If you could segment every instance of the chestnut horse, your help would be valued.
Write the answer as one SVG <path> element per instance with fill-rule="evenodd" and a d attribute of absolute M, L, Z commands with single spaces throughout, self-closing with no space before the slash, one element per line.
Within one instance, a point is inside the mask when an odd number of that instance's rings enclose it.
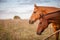
<path fill-rule="evenodd" d="M 47 14 L 46 15 L 42 14 L 40 18 L 40 22 L 38 26 L 37 33 L 38 34 L 40 35 L 48 26 L 50 23 L 55 23 L 56 25 L 60 25 L 60 17 L 59 19 L 60 15 L 60 10 L 58 11 Z M 60 26 L 58 26 L 54 29 L 59 30 L 60 28 Z M 56 34 L 58 39 L 59 36 L 59 33 Z M 58 40 L 57 38 L 56 40 Z"/>
<path fill-rule="evenodd" d="M 29 22 L 30 24 L 33 24 L 36 20 L 40 20 L 41 22 L 39 23 L 39 25 L 38 25 L 37 33 L 38 35 L 41 34 L 44 31 L 45 28 L 47 28 L 48 25 L 49 25 L 49 23 L 52 23 L 52 27 L 54 28 L 54 32 L 56 32 L 60 28 L 60 21 L 59 20 L 55 20 L 55 19 L 54 20 L 51 20 L 50 18 L 51 18 L 51 16 L 45 16 L 45 18 L 42 19 L 41 17 L 47 14 L 50 14 L 57 11 L 60 10 L 60 8 L 55 8 L 55 7 L 44 7 L 44 6 L 36 6 L 36 5 L 34 5 L 34 10 L 32 16 L 30 18 Z M 56 40 L 58 40 L 59 33 L 56 34 Z M 56 19 L 58 19 L 60 16 L 58 18 L 56 17 Z M 47 19 L 50 19 L 50 20 L 47 20 Z M 55 22 L 57 22 L 56 24 Z M 57 26 L 59 26 L 58 28 Z M 43 14 L 45 14 L 43 15 Z M 58 12 L 57 12 L 58 13 Z M 41 15 L 42 15 L 42 16 Z M 56 15 L 55 16 L 56 16 Z M 53 17 L 53 16 L 52 16 Z M 53 18 L 52 18 L 53 19 Z M 55 21 L 54 21 L 55 20 Z"/>

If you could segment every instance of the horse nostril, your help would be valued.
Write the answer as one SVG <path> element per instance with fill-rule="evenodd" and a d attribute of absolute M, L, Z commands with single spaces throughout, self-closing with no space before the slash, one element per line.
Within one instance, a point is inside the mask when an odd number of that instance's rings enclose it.
<path fill-rule="evenodd" d="M 30 19 L 29 22 L 30 24 Z"/>
<path fill-rule="evenodd" d="M 30 20 L 29 19 L 29 23 L 32 24 L 35 22 Z"/>

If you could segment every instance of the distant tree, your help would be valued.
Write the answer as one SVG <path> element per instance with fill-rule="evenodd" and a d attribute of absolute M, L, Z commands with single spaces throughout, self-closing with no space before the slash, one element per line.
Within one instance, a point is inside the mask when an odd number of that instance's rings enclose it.
<path fill-rule="evenodd" d="M 20 17 L 18 16 L 14 16 L 14 19 L 20 19 Z"/>

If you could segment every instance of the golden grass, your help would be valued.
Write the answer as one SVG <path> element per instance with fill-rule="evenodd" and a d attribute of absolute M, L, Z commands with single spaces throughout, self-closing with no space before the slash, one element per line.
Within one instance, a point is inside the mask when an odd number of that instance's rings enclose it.
<path fill-rule="evenodd" d="M 37 36 L 36 31 L 38 23 L 37 21 L 35 24 L 29 24 L 28 20 L 21 20 L 17 19 L 13 20 L 9 19 L 10 20 L 0 20 L 0 40 L 42 40 L 46 37 L 52 33 L 54 32 L 52 31 L 51 27 L 49 27 L 44 31 L 42 35 L 38 35 Z M 55 37 L 54 36 L 50 39 L 53 40 L 55 40 Z M 50 31 L 50 29 L 51 29 L 51 30 Z M 53 39 L 53 38 L 54 38 L 54 39 Z"/>

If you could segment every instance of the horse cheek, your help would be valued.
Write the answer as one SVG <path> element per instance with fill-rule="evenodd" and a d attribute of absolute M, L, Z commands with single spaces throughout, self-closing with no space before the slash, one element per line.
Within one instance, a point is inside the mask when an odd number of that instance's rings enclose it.
<path fill-rule="evenodd" d="M 39 32 L 43 29 L 42 28 L 39 24 L 37 28 L 37 33 L 41 33 Z"/>

